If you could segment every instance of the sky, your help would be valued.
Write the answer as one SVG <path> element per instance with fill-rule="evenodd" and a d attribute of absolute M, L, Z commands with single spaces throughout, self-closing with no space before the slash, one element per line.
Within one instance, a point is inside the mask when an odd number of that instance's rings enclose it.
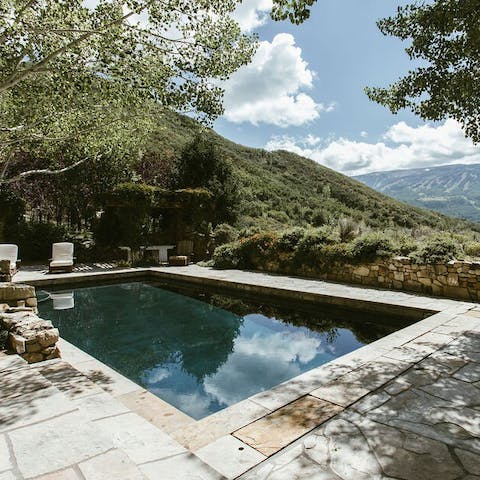
<path fill-rule="evenodd" d="M 404 0 L 320 0 L 312 7 L 311 18 L 299 26 L 284 22 L 274 22 L 266 15 L 271 6 L 271 0 L 244 0 L 235 13 L 235 17 L 245 32 L 257 32 L 261 43 L 251 63 L 237 71 L 225 85 L 225 114 L 215 122 L 214 129 L 220 134 L 240 144 L 272 150 L 281 149 L 292 151 L 348 175 L 356 175 L 378 171 L 461 163 L 480 163 L 480 146 L 475 146 L 464 135 L 458 124 L 452 120 L 436 123 L 426 123 L 407 111 L 394 115 L 386 108 L 370 101 L 364 92 L 365 86 L 385 86 L 396 80 L 413 66 L 404 50 L 406 45 L 397 39 L 383 36 L 375 25 L 377 20 L 395 13 L 397 6 L 410 3 Z"/>

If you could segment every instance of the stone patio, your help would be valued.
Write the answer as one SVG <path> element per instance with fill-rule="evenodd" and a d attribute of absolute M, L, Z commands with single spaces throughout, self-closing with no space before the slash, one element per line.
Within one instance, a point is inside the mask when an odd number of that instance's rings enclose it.
<path fill-rule="evenodd" d="M 184 269 L 149 269 L 160 276 L 191 277 L 197 282 L 223 282 L 237 285 L 240 289 L 251 290 L 255 284 L 285 295 L 329 297 L 331 302 L 355 302 L 382 310 L 411 307 L 432 313 L 427 318 L 340 358 L 196 422 L 65 341 L 59 341 L 64 358 L 29 366 L 17 356 L 0 356 L 2 387 L 0 394 L 0 480 L 23 479 L 61 480 L 132 479 L 193 479 L 292 480 L 296 479 L 341 480 L 385 479 L 430 480 L 480 479 L 480 305 L 315 281 L 235 271 L 223 272 L 191 267 Z M 18 279 L 44 285 L 47 275 Z M 57 275 L 54 280 L 71 282 L 74 277 Z M 92 274 L 75 274 L 76 280 L 90 278 Z"/>

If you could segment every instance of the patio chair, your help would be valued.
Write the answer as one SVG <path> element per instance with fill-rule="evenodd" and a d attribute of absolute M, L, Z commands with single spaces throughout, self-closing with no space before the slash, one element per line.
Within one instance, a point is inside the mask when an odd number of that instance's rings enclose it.
<path fill-rule="evenodd" d="M 11 279 L 12 276 L 16 274 L 20 267 L 21 262 L 18 258 L 18 246 L 14 244 L 0 244 L 0 260 L 8 261 L 9 263 L 6 264 L 6 268 L 1 270 L 0 275 L 4 277 L 8 277 Z"/>
<path fill-rule="evenodd" d="M 180 240 L 177 244 L 176 248 L 168 258 L 169 265 L 176 266 L 186 266 L 192 261 L 193 257 L 193 240 Z"/>
<path fill-rule="evenodd" d="M 75 258 L 73 255 L 74 251 L 74 247 L 73 243 L 67 242 L 62 242 L 58 243 L 54 243 L 52 246 L 52 257 L 50 260 L 49 269 L 49 273 L 61 271 L 68 272 L 72 272 Z"/>

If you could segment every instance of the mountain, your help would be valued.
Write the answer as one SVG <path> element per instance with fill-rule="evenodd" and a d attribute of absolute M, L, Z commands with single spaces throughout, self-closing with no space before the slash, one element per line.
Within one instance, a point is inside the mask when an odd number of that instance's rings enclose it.
<path fill-rule="evenodd" d="M 231 160 L 241 186 L 241 214 L 239 222 L 239 228 L 281 229 L 293 226 L 303 226 L 315 222 L 311 220 L 322 216 L 329 218 L 351 217 L 374 227 L 402 226 L 413 227 L 424 225 L 439 229 L 480 229 L 480 226 L 456 219 L 422 208 L 411 206 L 382 194 L 360 182 L 293 153 L 282 151 L 271 152 L 239 145 L 222 137 L 210 129 L 204 128 L 202 135 L 210 136 L 224 155 Z M 178 157 L 183 147 L 192 140 L 199 127 L 198 123 L 188 117 L 166 112 L 163 120 L 154 134 L 145 145 L 146 150 L 164 157 Z"/>
<path fill-rule="evenodd" d="M 410 204 L 435 210 L 444 214 L 467 219 L 476 222 L 480 222 L 480 163 L 471 165 L 450 165 L 435 167 L 380 172 L 362 175 L 355 178 L 378 191 Z"/>

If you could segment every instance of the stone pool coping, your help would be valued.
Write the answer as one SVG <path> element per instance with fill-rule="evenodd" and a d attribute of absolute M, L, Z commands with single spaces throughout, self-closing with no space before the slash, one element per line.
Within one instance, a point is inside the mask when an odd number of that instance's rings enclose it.
<path fill-rule="evenodd" d="M 260 273 L 229 270 L 218 271 L 195 266 L 140 269 L 128 269 L 110 272 L 47 275 L 31 272 L 23 272 L 14 279 L 18 282 L 28 283 L 39 287 L 69 285 L 91 282 L 125 279 L 171 279 L 273 295 L 280 297 L 313 301 L 351 308 L 365 308 L 376 314 L 406 312 L 415 315 L 430 313 L 428 317 L 348 354 L 289 380 L 265 392 L 261 392 L 197 422 L 62 339 L 61 346 L 64 360 L 88 377 L 102 385 L 100 378 L 109 378 L 107 389 L 132 411 L 145 418 L 227 478 L 236 478 L 304 436 L 328 420 L 340 414 L 433 353 L 451 342 L 464 331 L 479 327 L 480 318 L 468 315 L 478 304 L 340 284 Z M 288 425 L 283 429 L 278 430 L 278 423 Z"/>

